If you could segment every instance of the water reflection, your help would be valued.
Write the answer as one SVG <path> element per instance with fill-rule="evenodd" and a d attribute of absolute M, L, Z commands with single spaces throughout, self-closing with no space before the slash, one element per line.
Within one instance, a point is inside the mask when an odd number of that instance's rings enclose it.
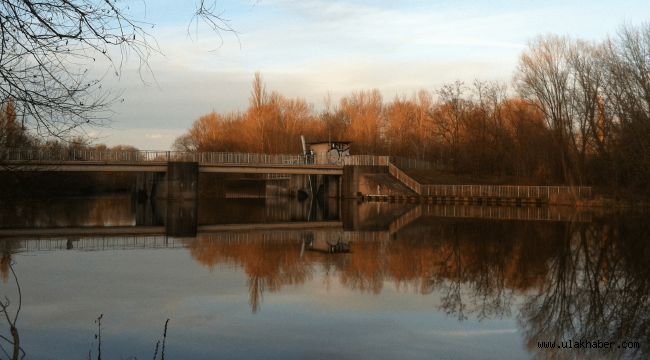
<path fill-rule="evenodd" d="M 200 236 L 195 240 L 187 240 L 187 245 L 196 260 L 207 266 L 225 265 L 243 268 L 247 274 L 252 311 L 258 311 L 263 292 L 280 292 L 283 286 L 301 284 L 313 277 L 315 267 L 323 267 L 325 271 L 323 282 L 327 287 L 335 279 L 347 289 L 378 294 L 390 283 L 400 290 L 426 294 L 435 294 L 441 298 L 440 309 L 462 321 L 472 313 L 480 319 L 510 317 L 514 311 L 525 337 L 525 345 L 534 357 L 539 359 L 558 358 L 644 358 L 648 355 L 642 344 L 648 344 L 650 333 L 650 266 L 650 252 L 645 244 L 650 230 L 642 217 L 616 216 L 611 218 L 600 218 L 590 222 L 535 222 L 421 218 L 392 235 L 376 232 L 373 237 L 366 236 L 365 241 L 353 241 L 353 232 L 343 232 L 342 236 L 350 241 L 349 253 L 304 252 L 301 258 L 301 238 L 328 236 L 320 233 L 299 234 L 293 242 L 259 240 L 236 244 Z M 557 345 L 562 341 L 596 341 L 618 343 L 614 349 L 539 349 L 539 343 L 552 341 Z M 624 342 L 640 344 L 639 348 L 630 350 L 617 348 Z"/>
<path fill-rule="evenodd" d="M 618 214 L 607 216 L 575 214 L 565 208 L 559 216 L 574 221 L 550 221 L 478 218 L 473 216 L 491 217 L 498 212 L 514 216 L 554 219 L 545 208 L 518 208 L 495 209 L 461 206 L 377 203 L 367 204 L 335 204 L 340 218 L 312 208 L 313 204 L 231 200 L 223 203 L 199 203 L 196 217 L 199 231 L 182 238 L 165 236 L 141 238 L 109 236 L 62 237 L 57 240 L 13 238 L 0 241 L 0 272 L 5 283 L 9 277 L 9 265 L 15 253 L 38 249 L 85 250 L 144 248 L 185 248 L 196 262 L 210 269 L 223 268 L 244 272 L 251 313 L 262 313 L 265 295 L 316 282 L 328 291 L 334 286 L 361 294 L 382 294 L 388 288 L 435 298 L 437 309 L 460 321 L 475 317 L 481 320 L 515 317 L 524 339 L 523 345 L 535 359 L 646 358 L 650 334 L 650 250 L 646 244 L 650 228 L 643 214 Z M 93 214 L 93 207 L 115 206 L 100 216 L 87 214 L 74 221 L 65 215 L 52 214 L 48 217 L 34 207 L 25 207 L 26 218 L 1 215 L 13 226 L 101 224 L 130 223 L 139 218 L 137 211 L 124 215 L 125 204 L 116 200 L 107 200 L 100 204 L 80 206 L 82 210 Z M 237 230 L 205 231 L 205 224 L 242 224 Z M 615 342 L 615 348 L 582 348 L 583 343 Z M 557 346 L 569 341 L 582 347 L 568 350 Z M 632 349 L 618 348 L 623 342 L 640 345 Z M 145 225 L 160 225 L 169 220 L 160 218 Z M 167 205 L 158 205 L 151 215 L 165 213 L 162 208 Z M 278 227 L 280 222 L 292 222 L 293 227 Z M 250 222 L 267 225 L 246 227 Z M 555 348 L 539 347 L 550 342 Z M 108 221 L 103 216 L 116 217 Z"/>
<path fill-rule="evenodd" d="M 575 224 L 566 224 L 564 232 L 550 242 L 545 279 L 535 293 L 528 296 L 520 314 L 520 326 L 525 331 L 528 349 L 538 358 L 577 358 L 581 359 L 596 358 L 648 358 L 647 345 L 650 339 L 650 251 L 647 245 L 650 228 L 644 215 L 627 215 L 597 220 L 592 223 L 579 226 Z M 539 349 L 538 341 L 556 341 L 556 349 Z M 570 341 L 574 344 L 572 351 L 557 347 L 561 341 L 566 345 Z M 615 347 L 603 348 L 602 342 L 615 342 Z M 600 348 L 592 348 L 593 343 L 601 341 Z"/>
<path fill-rule="evenodd" d="M 108 197 L 106 198 L 63 198 L 42 200 L 34 199 L 16 199 L 6 198 L 0 199 L 0 228 L 48 228 L 82 226 L 135 226 L 135 218 L 133 208 L 134 204 L 129 197 Z"/>

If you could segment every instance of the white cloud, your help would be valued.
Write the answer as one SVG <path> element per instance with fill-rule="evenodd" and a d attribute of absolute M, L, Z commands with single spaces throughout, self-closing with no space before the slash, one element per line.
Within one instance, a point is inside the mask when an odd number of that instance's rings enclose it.
<path fill-rule="evenodd" d="M 589 38 L 601 38 L 606 31 L 613 31 L 626 15 L 632 22 L 650 9 L 650 2 L 614 7 L 611 2 L 571 3 L 557 1 L 541 4 L 533 1 L 509 2 L 421 2 L 415 1 L 393 2 L 308 0 L 302 1 L 266 0 L 258 3 L 236 2 L 238 11 L 224 13 L 239 34 L 222 33 L 223 37 L 202 29 L 193 41 L 187 38 L 187 24 L 184 20 L 176 25 L 158 26 L 151 30 L 166 56 L 154 55 L 149 62 L 154 73 L 143 77 L 153 85 L 144 87 L 131 61 L 120 79 L 111 78 L 106 84 L 123 91 L 125 101 L 114 108 L 117 128 L 159 128 L 182 133 L 200 116 L 215 110 L 221 113 L 246 108 L 254 72 L 260 70 L 270 90 L 276 90 L 289 97 L 302 97 L 318 107 L 329 92 L 335 100 L 354 91 L 378 88 L 388 101 L 398 94 L 406 94 L 423 89 L 432 90 L 457 79 L 469 83 L 475 78 L 509 82 L 526 40 L 537 34 L 551 32 Z M 172 138 L 147 138 L 145 134 L 164 134 L 150 130 L 137 137 L 128 136 L 130 144 L 140 148 L 169 145 Z M 125 144 L 127 132 L 117 132 L 114 136 L 125 140 L 110 140 Z M 159 142 L 140 143 L 144 139 Z"/>

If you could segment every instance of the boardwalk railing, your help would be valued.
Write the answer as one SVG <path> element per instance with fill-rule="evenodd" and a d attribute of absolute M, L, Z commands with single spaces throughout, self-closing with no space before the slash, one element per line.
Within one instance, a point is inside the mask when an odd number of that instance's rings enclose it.
<path fill-rule="evenodd" d="M 400 168 L 409 168 L 428 169 L 432 169 L 440 171 L 444 171 L 445 169 L 444 165 L 439 162 L 435 162 L 435 163 L 427 161 L 395 156 L 390 157 L 390 162 L 396 166 Z"/>
<path fill-rule="evenodd" d="M 490 197 L 513 198 L 549 198 L 553 195 L 572 195 L 581 198 L 591 197 L 591 187 L 574 187 L 552 186 L 503 186 L 481 185 L 422 185 L 420 194 L 426 196 L 444 196 L 467 197 Z"/>
<path fill-rule="evenodd" d="M 389 166 L 389 172 L 399 180 L 417 193 L 423 196 L 471 197 L 488 197 L 511 198 L 549 198 L 553 195 L 570 195 L 585 198 L 591 197 L 591 187 L 573 187 L 551 186 L 503 186 L 481 185 L 422 185 L 410 177 L 391 163 Z"/>
<path fill-rule="evenodd" d="M 350 156 L 345 156 L 340 158 L 344 160 L 341 163 L 341 165 L 356 165 L 379 166 L 386 166 L 390 165 L 388 156 L 382 156 L 360 155 L 352 155 Z"/>
<path fill-rule="evenodd" d="M 423 216 L 460 217 L 500 219 L 531 220 L 568 221 L 583 221 L 588 222 L 592 221 L 591 213 L 586 212 L 562 211 L 563 209 L 555 207 L 511 207 L 459 205 L 445 205 L 423 204 L 421 207 L 421 212 Z"/>
<path fill-rule="evenodd" d="M 390 174 L 397 178 L 397 179 L 416 192 L 416 193 L 421 194 L 421 185 L 416 181 L 399 169 L 391 163 L 389 165 L 389 170 Z"/>

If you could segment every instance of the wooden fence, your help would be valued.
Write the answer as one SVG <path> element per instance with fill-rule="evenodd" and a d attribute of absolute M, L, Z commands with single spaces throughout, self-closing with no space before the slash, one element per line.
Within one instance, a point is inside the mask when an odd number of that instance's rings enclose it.
<path fill-rule="evenodd" d="M 432 169 L 440 171 L 444 171 L 445 169 L 444 165 L 439 162 L 431 162 L 427 161 L 395 156 L 390 157 L 390 162 L 396 166 L 400 168 L 409 168 L 428 169 Z"/>
<path fill-rule="evenodd" d="M 586 198 L 591 197 L 591 187 L 574 187 L 552 186 L 504 186 L 482 185 L 422 185 L 407 175 L 391 163 L 389 166 L 389 172 L 399 180 L 417 193 L 423 196 L 469 197 L 524 198 L 549 198 L 553 195 L 569 195 L 581 198 Z"/>

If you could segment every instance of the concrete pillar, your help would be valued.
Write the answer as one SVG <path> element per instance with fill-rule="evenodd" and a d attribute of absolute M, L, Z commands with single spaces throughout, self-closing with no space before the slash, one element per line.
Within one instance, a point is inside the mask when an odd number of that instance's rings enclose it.
<path fill-rule="evenodd" d="M 356 198 L 359 187 L 359 172 L 357 166 L 344 166 L 343 170 L 342 183 L 342 198 Z"/>
<path fill-rule="evenodd" d="M 198 199 L 198 162 L 168 162 L 168 168 L 165 182 L 167 186 L 166 197 L 168 199 Z"/>
<path fill-rule="evenodd" d="M 341 199 L 332 197 L 325 197 L 323 200 L 323 220 L 333 221 L 340 220 L 340 215 Z"/>
<path fill-rule="evenodd" d="M 341 219 L 343 223 L 343 229 L 346 231 L 359 231 L 359 207 L 355 200 L 351 200 L 341 199 Z"/>
<path fill-rule="evenodd" d="M 192 200 L 170 200 L 166 201 L 166 217 L 165 221 L 166 235 L 176 237 L 196 237 L 197 233 L 197 220 L 198 208 L 197 199 Z"/>
<path fill-rule="evenodd" d="M 340 176 L 332 175 L 323 175 L 324 194 L 324 198 L 334 198 L 339 197 L 340 190 L 339 189 L 339 180 Z"/>

